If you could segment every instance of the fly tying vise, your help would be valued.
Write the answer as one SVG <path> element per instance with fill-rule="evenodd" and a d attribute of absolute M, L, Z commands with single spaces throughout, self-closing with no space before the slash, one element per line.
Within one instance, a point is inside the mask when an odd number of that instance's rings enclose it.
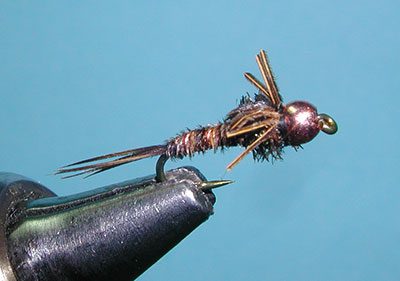
<path fill-rule="evenodd" d="M 260 81 L 250 73 L 244 73 L 245 78 L 259 90 L 253 100 L 248 96 L 242 97 L 238 107 L 229 112 L 224 120 L 212 126 L 205 126 L 192 130 L 188 130 L 168 140 L 165 144 L 127 150 L 95 157 L 70 164 L 57 170 L 55 174 L 70 173 L 75 173 L 65 177 L 71 177 L 85 174 L 90 176 L 127 163 L 150 157 L 160 156 L 156 166 L 156 180 L 160 182 L 165 180 L 164 165 L 169 158 L 181 158 L 212 149 L 215 151 L 219 148 L 241 146 L 246 149 L 240 154 L 227 166 L 227 170 L 231 170 L 236 165 L 251 151 L 255 160 L 280 159 L 284 146 L 292 146 L 296 148 L 310 141 L 321 131 L 328 134 L 335 134 L 337 130 L 337 125 L 333 118 L 323 113 L 318 114 L 316 107 L 306 101 L 295 101 L 284 105 L 275 82 L 265 51 L 261 50 L 256 58 L 264 83 Z M 99 163 L 89 164 L 97 161 L 107 160 Z M 208 187 L 213 188 L 211 181 Z"/>

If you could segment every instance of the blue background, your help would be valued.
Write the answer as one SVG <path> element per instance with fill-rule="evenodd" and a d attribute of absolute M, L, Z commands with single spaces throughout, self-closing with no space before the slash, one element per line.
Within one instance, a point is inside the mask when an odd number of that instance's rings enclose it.
<path fill-rule="evenodd" d="M 256 91 L 241 75 L 246 70 L 259 76 L 254 56 L 262 48 L 267 50 L 282 94 L 286 102 L 299 99 L 308 100 L 339 122 L 339 133 L 333 136 L 321 135 L 297 152 L 287 147 L 283 162 L 255 164 L 249 156 L 231 172 L 225 173 L 225 166 L 243 150 L 239 148 L 167 164 L 167 169 L 183 165 L 195 165 L 210 179 L 230 178 L 236 183 L 218 190 L 214 216 L 141 276 L 143 280 L 400 280 L 400 248 L 399 127 L 398 123 L 400 87 L 399 66 L 399 5 L 397 1 L 311 1 L 219 1 L 204 3 L 197 1 L 129 1 L 125 2 L 89 1 L 3 1 L 0 10 L 0 85 L 1 89 L 0 134 L 1 170 L 19 173 L 39 181 L 62 196 L 153 173 L 156 159 L 143 160 L 85 180 L 78 178 L 66 180 L 50 175 L 55 168 L 80 159 L 125 149 L 160 143 L 184 129 L 222 120 L 227 112 L 236 106 L 241 95 Z"/>

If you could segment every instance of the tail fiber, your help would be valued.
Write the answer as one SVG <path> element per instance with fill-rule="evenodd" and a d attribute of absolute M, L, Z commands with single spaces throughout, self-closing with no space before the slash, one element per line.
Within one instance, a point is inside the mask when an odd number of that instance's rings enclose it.
<path fill-rule="evenodd" d="M 64 178 L 68 178 L 86 174 L 85 178 L 93 175 L 115 167 L 135 161 L 164 154 L 166 153 L 166 145 L 156 145 L 152 146 L 134 149 L 108 154 L 87 159 L 70 164 L 60 168 L 54 173 L 57 174 L 74 173 L 63 177 Z M 84 165 L 88 163 L 97 162 L 106 159 L 112 159 L 110 160 L 92 164 Z"/>

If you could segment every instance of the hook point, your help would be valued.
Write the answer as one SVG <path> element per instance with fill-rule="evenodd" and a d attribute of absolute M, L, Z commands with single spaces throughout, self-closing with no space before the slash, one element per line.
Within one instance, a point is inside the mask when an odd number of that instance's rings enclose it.
<path fill-rule="evenodd" d="M 209 190 L 223 186 L 229 184 L 233 183 L 235 181 L 227 180 L 215 180 L 213 181 L 205 181 L 200 184 L 200 189 L 204 191 Z"/>

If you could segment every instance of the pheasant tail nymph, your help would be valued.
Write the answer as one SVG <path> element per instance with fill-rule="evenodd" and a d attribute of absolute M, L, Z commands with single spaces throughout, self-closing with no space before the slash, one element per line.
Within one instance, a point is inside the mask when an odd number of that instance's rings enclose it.
<path fill-rule="evenodd" d="M 67 173 L 73 173 L 70 177 L 84 174 L 90 176 L 127 163 L 154 156 L 161 156 L 157 164 L 157 178 L 164 178 L 163 167 L 166 160 L 170 158 L 182 158 L 187 156 L 191 157 L 197 153 L 203 153 L 208 150 L 216 151 L 226 147 L 241 146 L 246 149 L 232 161 L 227 167 L 229 171 L 248 154 L 252 151 L 254 159 L 262 161 L 271 158 L 281 158 L 282 149 L 286 146 L 297 147 L 311 140 L 321 131 L 331 135 L 337 132 L 337 124 L 328 114 L 318 114 L 316 109 L 312 104 L 302 101 L 297 101 L 284 105 L 276 84 L 265 52 L 262 49 L 256 58 L 264 83 L 262 83 L 250 73 L 244 73 L 245 78 L 257 88 L 258 92 L 253 100 L 248 96 L 242 98 L 238 106 L 227 114 L 226 118 L 221 122 L 213 126 L 208 126 L 186 131 L 170 139 L 164 144 L 128 150 L 104 155 L 77 162 L 63 167 L 57 170 L 56 174 Z"/>

